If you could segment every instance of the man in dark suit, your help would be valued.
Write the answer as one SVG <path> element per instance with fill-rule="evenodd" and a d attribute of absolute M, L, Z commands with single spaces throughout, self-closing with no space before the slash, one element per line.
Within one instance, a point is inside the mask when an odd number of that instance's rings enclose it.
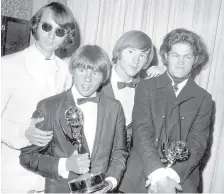
<path fill-rule="evenodd" d="M 140 72 L 147 68 L 151 63 L 154 56 L 153 45 L 151 40 L 148 35 L 141 31 L 136 30 L 132 30 L 123 34 L 117 41 L 113 49 L 112 53 L 113 57 L 112 60 L 114 64 L 112 71 L 111 77 L 108 83 L 102 87 L 101 93 L 103 93 L 108 96 L 116 99 L 120 101 L 124 110 L 126 120 L 127 130 L 127 136 L 128 146 L 130 149 L 131 137 L 131 120 L 132 112 L 134 103 L 135 89 L 140 79 Z M 157 66 L 153 66 L 147 71 L 149 76 L 157 76 L 163 73 L 164 71 L 163 69 Z"/>
<path fill-rule="evenodd" d="M 207 142 L 209 134 L 209 128 L 212 111 L 212 99 L 210 94 L 196 84 L 192 77 L 194 71 L 207 60 L 207 53 L 203 42 L 198 35 L 185 29 L 176 29 L 167 34 L 160 49 L 160 53 L 164 62 L 167 67 L 167 72 L 158 77 L 140 82 L 136 90 L 135 101 L 132 120 L 133 134 L 133 144 L 127 164 L 127 168 L 119 190 L 127 193 L 156 192 L 160 192 L 175 193 L 179 190 L 193 193 L 198 192 L 199 178 L 199 163 L 207 146 Z M 169 153 L 175 153 L 171 150 L 173 143 L 184 143 L 191 153 L 186 152 L 186 157 L 181 161 L 170 160 Z"/>
<path fill-rule="evenodd" d="M 33 145 L 21 149 L 20 162 L 22 166 L 45 177 L 45 193 L 69 193 L 68 181 L 88 172 L 90 170 L 91 173 L 104 173 L 106 178 L 104 179 L 108 182 L 108 186 L 101 191 L 106 192 L 114 189 L 119 183 L 125 169 L 127 153 L 124 130 L 125 122 L 124 114 L 121 104 L 116 100 L 107 97 L 101 94 L 97 95 L 96 90 L 110 77 L 111 64 L 107 54 L 100 47 L 87 45 L 78 49 L 72 57 L 69 68 L 70 72 L 73 76 L 73 87 L 65 92 L 43 100 L 38 103 L 37 108 L 33 115 L 34 118 L 44 117 L 44 120 L 37 127 L 46 131 L 53 130 L 53 139 L 46 147 L 40 147 Z M 83 113 L 84 119 L 83 130 L 83 145 L 89 154 L 78 154 L 77 151 L 79 144 L 73 144 L 67 140 L 72 138 L 75 133 L 72 133 L 71 129 L 66 122 L 65 114 L 69 109 L 79 107 Z"/>

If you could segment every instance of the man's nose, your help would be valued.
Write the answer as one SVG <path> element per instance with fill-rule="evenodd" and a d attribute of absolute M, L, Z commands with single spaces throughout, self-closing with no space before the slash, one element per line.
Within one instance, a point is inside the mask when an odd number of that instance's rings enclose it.
<path fill-rule="evenodd" d="M 140 55 L 138 55 L 138 54 L 133 57 L 133 61 L 136 65 L 137 64 L 139 63 Z"/>
<path fill-rule="evenodd" d="M 185 61 L 184 56 L 180 56 L 179 59 L 179 64 L 184 64 L 184 59 Z"/>
<path fill-rule="evenodd" d="M 92 78 L 92 73 L 88 71 L 85 76 L 85 81 L 90 82 L 91 82 Z"/>
<path fill-rule="evenodd" d="M 52 30 L 48 32 L 48 37 L 52 39 L 56 38 L 55 37 L 55 32 L 56 31 Z"/>

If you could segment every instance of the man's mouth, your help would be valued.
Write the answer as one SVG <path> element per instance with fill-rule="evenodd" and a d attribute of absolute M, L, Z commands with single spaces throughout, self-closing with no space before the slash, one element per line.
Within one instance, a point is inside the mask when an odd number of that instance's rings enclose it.
<path fill-rule="evenodd" d="M 82 86 L 83 90 L 88 91 L 90 87 L 89 85 L 83 84 Z"/>

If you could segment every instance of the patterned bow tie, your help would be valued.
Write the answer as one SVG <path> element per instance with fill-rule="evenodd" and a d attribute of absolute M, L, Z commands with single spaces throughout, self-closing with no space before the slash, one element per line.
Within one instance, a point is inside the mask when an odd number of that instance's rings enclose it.
<path fill-rule="evenodd" d="M 83 98 L 78 98 L 77 101 L 78 106 L 79 105 L 83 104 L 87 102 L 90 102 L 99 103 L 100 98 L 99 97 L 98 95 L 97 97 L 93 97 Z"/>
<path fill-rule="evenodd" d="M 132 82 L 127 82 L 129 83 L 123 82 L 117 82 L 117 85 L 118 89 L 122 89 L 126 87 L 135 88 L 136 88 L 137 85 L 140 80 L 140 78 L 138 77 L 134 79 L 133 78 Z"/>
<path fill-rule="evenodd" d="M 117 82 L 117 85 L 118 89 L 122 89 L 126 87 L 135 88 L 137 85 L 137 83 L 129 82 L 130 83 L 121 82 Z"/>

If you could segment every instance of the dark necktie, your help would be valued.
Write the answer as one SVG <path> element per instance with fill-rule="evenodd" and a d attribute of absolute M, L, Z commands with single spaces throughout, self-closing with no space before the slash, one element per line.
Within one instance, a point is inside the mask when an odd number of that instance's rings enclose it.
<path fill-rule="evenodd" d="M 134 78 L 131 82 L 125 83 L 127 82 L 117 82 L 117 87 L 118 89 L 122 89 L 126 87 L 135 88 L 136 88 L 137 85 L 140 80 L 140 78 L 138 77 L 136 78 Z"/>
<path fill-rule="evenodd" d="M 78 98 L 77 101 L 78 106 L 79 105 L 83 104 L 87 102 L 90 102 L 99 103 L 99 99 L 100 101 L 99 96 L 96 97 L 92 97 L 82 98 Z"/>
<path fill-rule="evenodd" d="M 174 83 L 173 87 L 175 92 L 179 91 L 178 90 L 178 84 L 179 84 L 190 77 L 190 73 L 182 78 L 179 78 L 175 77 L 168 72 L 168 73 L 172 79 Z"/>

